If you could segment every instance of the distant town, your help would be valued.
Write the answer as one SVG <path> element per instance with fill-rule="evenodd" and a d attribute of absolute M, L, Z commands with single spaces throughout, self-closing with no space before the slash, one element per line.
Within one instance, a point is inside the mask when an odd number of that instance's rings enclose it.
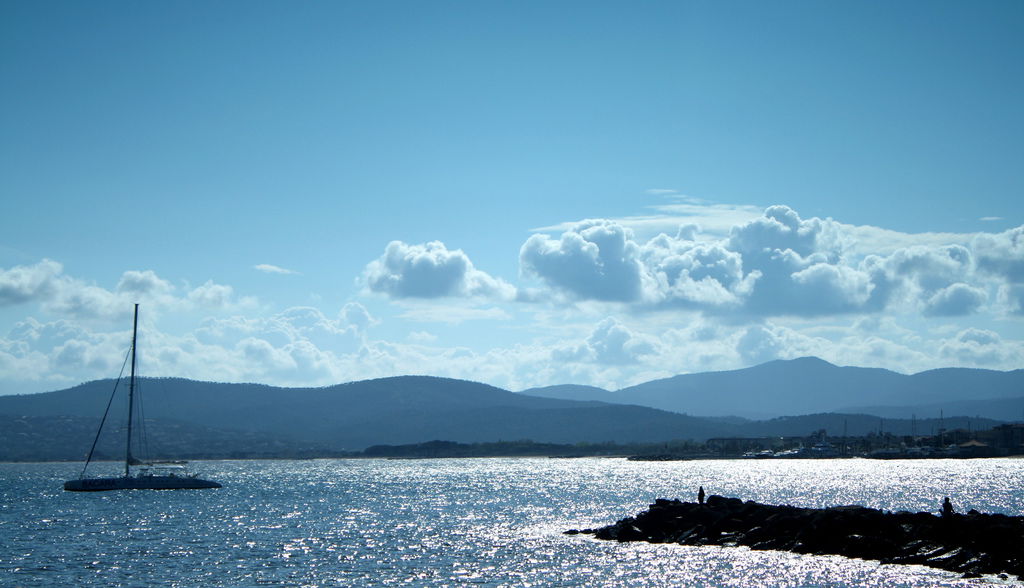
<path fill-rule="evenodd" d="M 638 461 L 662 461 L 700 459 L 870 458 L 879 459 L 978 458 L 991 457 L 1024 456 L 1024 424 L 1015 422 L 980 431 L 961 429 L 942 431 L 932 436 L 906 436 L 887 433 L 842 437 L 829 437 L 823 429 L 804 436 L 741 438 L 712 438 L 703 443 L 691 441 L 674 441 L 662 443 L 635 443 L 627 444 L 605 443 L 554 444 L 525 441 L 482 443 L 460 443 L 444 441 L 402 445 L 379 445 L 346 455 L 352 457 L 435 458 L 521 456 L 573 457 L 602 456 L 626 457 Z"/>
<path fill-rule="evenodd" d="M 520 440 L 466 443 L 442 440 L 408 444 L 376 444 L 361 450 L 340 450 L 329 446 L 279 438 L 263 434 L 200 430 L 179 426 L 150 426 L 158 432 L 154 441 L 167 456 L 155 454 L 154 458 L 175 457 L 188 459 L 263 459 L 372 458 L 413 459 L 420 458 L 503 457 L 626 457 L 637 460 L 836 458 L 905 459 L 998 457 L 1024 455 L 1024 423 L 1009 423 L 982 430 L 958 428 L 921 436 L 874 432 L 857 436 L 829 436 L 823 428 L 802 436 L 718 437 L 702 441 L 676 440 L 661 442 L 598 442 L 552 443 Z M 76 461 L 82 458 L 71 448 L 80 447 L 69 441 L 87 435 L 93 421 L 66 417 L 20 417 L 11 419 L 0 418 L 0 440 L 4 448 L 1 461 Z M 117 459 L 117 446 L 102 444 L 104 449 L 96 452 L 99 459 Z M 38 436 L 40 430 L 55 431 L 54 435 Z"/>
<path fill-rule="evenodd" d="M 672 451 L 633 455 L 634 460 L 713 458 L 751 458 L 760 459 L 857 457 L 880 459 L 972 458 L 1024 455 L 1024 423 L 1002 424 L 989 430 L 973 431 L 968 429 L 940 430 L 937 434 L 928 436 L 898 435 L 890 433 L 871 433 L 861 436 L 829 437 L 823 429 L 804 436 L 743 438 L 710 438 L 700 447 L 665 447 Z"/>

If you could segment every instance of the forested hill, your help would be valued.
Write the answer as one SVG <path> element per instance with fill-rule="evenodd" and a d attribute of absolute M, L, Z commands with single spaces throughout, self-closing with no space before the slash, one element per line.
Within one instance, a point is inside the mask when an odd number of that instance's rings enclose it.
<path fill-rule="evenodd" d="M 214 383 L 177 379 L 139 379 L 139 396 L 146 422 L 161 457 L 272 457 L 329 456 L 377 445 L 417 444 L 437 439 L 463 443 L 529 440 L 540 443 L 637 443 L 682 440 L 703 441 L 711 437 L 802 436 L 823 428 L 831 435 L 861 435 L 880 430 L 897 434 L 963 427 L 988 428 L 997 421 L 975 417 L 971 420 L 948 412 L 944 418 L 891 419 L 863 414 L 816 413 L 753 421 L 741 418 L 687 416 L 688 404 L 680 403 L 678 412 L 637 405 L 531 396 L 469 381 L 423 376 L 405 376 L 356 382 L 321 388 L 282 388 L 263 385 Z M 80 459 L 85 455 L 115 384 L 110 379 L 41 394 L 0 396 L 0 459 Z M 126 388 L 120 385 L 106 430 L 112 432 L 124 423 Z M 762 381 L 762 402 L 771 402 L 777 382 L 767 378 Z M 568 392 L 581 397 L 603 391 L 586 387 L 574 387 Z M 120 443 L 105 439 L 100 451 L 115 455 Z M 754 402 L 726 404 L 734 413 Z M 721 396 L 726 393 L 712 388 L 702 393 L 706 396 Z M 605 394 L 626 400 L 632 397 L 622 392 Z"/>
<path fill-rule="evenodd" d="M 703 439 L 736 433 L 730 425 L 650 408 L 532 397 L 469 381 L 419 376 L 408 376 L 356 382 L 323 388 L 279 388 L 261 385 L 209 383 L 178 379 L 140 379 L 145 418 L 213 431 L 237 431 L 246 435 L 263 435 L 292 443 L 312 444 L 338 451 L 361 449 L 370 445 L 418 443 L 434 439 L 468 442 L 527 439 L 550 443 L 656 441 L 679 438 Z M 60 391 L 39 394 L 0 397 L 0 414 L 13 418 L 42 417 L 70 417 L 98 421 L 113 389 L 113 381 L 96 381 Z M 114 413 L 114 422 L 123 422 L 123 409 Z M 70 448 L 74 457 L 86 449 Z M 86 448 L 91 439 L 80 442 Z"/>
<path fill-rule="evenodd" d="M 1002 371 L 960 368 L 945 368 L 907 375 L 883 369 L 837 366 L 813 356 L 791 360 L 778 360 L 744 369 L 680 375 L 648 382 L 615 391 L 576 385 L 555 386 L 523 390 L 524 394 L 578 400 L 589 400 L 638 405 L 701 416 L 739 416 L 756 419 L 829 412 L 865 413 L 902 418 L 938 417 L 942 410 L 947 416 L 963 414 L 997 419 L 1020 418 L 1024 413 L 1024 370 Z"/>

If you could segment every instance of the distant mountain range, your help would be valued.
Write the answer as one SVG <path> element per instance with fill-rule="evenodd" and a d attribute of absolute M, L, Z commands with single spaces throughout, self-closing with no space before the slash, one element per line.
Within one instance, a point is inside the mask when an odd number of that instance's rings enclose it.
<path fill-rule="evenodd" d="M 747 370 L 679 376 L 613 392 L 585 386 L 557 386 L 515 393 L 475 382 L 423 376 L 405 376 L 356 382 L 321 388 L 281 388 L 262 385 L 212 383 L 178 379 L 141 379 L 147 428 L 162 457 L 305 457 L 331 455 L 383 444 L 414 444 L 438 439 L 463 443 L 530 440 L 541 443 L 629 443 L 722 437 L 802 435 L 824 428 L 832 435 L 880 432 L 926 434 L 939 428 L 988 428 L 1024 412 L 1024 371 L 942 370 L 907 377 L 883 370 L 837 367 L 814 358 L 764 364 Z M 83 458 L 113 389 L 113 380 L 102 380 L 59 391 L 27 395 L 0 396 L 0 460 Z M 883 406 L 887 414 L 837 414 L 844 406 Z M 100 443 L 101 454 L 117 455 L 118 443 L 108 440 Z M 964 411 L 947 410 L 940 422 L 934 408 L 959 405 Z M 123 419 L 123 410 L 113 413 L 108 428 L 116 428 Z M 990 419 L 980 407 L 992 407 L 1000 412 Z M 758 421 L 741 418 L 759 415 L 777 417 Z M 901 411 L 918 419 L 899 418 Z"/>
<path fill-rule="evenodd" d="M 146 416 L 155 422 L 148 427 L 151 431 L 172 425 L 187 433 L 194 442 L 180 449 L 193 456 L 201 455 L 207 439 L 223 441 L 225 431 L 236 431 L 245 442 L 228 449 L 239 455 L 265 455 L 272 446 L 268 438 L 284 443 L 278 450 L 287 454 L 303 454 L 316 447 L 334 452 L 357 450 L 376 444 L 408 444 L 440 439 L 466 443 L 526 439 L 549 443 L 573 443 L 581 441 L 657 441 L 680 438 L 705 439 L 725 432 L 716 422 L 649 408 L 532 397 L 469 381 L 420 376 L 407 376 L 364 381 L 322 388 L 278 388 L 261 385 L 211 383 L 177 379 L 141 379 Z M 24 446 L 49 446 L 46 459 L 80 459 L 88 449 L 92 435 L 82 419 L 95 426 L 111 394 L 114 381 L 106 379 L 55 392 L 0 397 L 0 459 L 22 459 Z M 77 431 L 61 445 L 55 448 L 52 437 L 67 436 L 68 431 Z M 56 417 L 64 418 L 60 427 L 52 426 Z M 35 424 L 50 426 L 49 430 L 31 426 Z"/>
<path fill-rule="evenodd" d="M 959 368 L 947 368 L 906 375 L 878 368 L 839 367 L 818 358 L 809 357 L 791 360 L 779 360 L 744 369 L 683 375 L 653 381 L 612 392 L 588 386 L 555 386 L 525 390 L 523 394 L 553 398 L 639 405 L 698 416 L 731 415 L 754 419 L 829 412 L 866 413 L 891 418 L 938 417 L 942 410 L 947 417 L 956 414 L 1007 420 L 1024 418 L 1024 370 L 1002 371 Z"/>

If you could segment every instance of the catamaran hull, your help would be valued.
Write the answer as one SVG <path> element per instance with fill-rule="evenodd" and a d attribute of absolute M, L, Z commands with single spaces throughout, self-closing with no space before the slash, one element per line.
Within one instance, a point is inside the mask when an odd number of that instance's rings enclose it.
<path fill-rule="evenodd" d="M 171 476 L 144 476 L 140 477 L 94 478 L 79 479 L 66 481 L 64 485 L 64 491 L 100 491 L 134 489 L 150 489 L 154 490 L 177 489 L 193 489 L 220 488 L 221 484 L 203 479 Z"/>

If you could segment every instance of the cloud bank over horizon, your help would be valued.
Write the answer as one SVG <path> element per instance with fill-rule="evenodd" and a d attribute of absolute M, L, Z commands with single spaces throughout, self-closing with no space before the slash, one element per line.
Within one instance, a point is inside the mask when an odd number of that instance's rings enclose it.
<path fill-rule="evenodd" d="M 887 368 L 907 373 L 947 366 L 1011 369 L 1024 368 L 1024 225 L 997 233 L 914 235 L 802 215 L 786 205 L 773 205 L 754 215 L 749 208 L 690 205 L 674 230 L 651 234 L 650 227 L 666 225 L 664 217 L 580 220 L 533 233 L 518 250 L 518 285 L 477 267 L 468 253 L 437 240 L 419 244 L 393 240 L 351 280 L 357 290 L 331 296 L 349 300 L 325 312 L 325 302 L 274 308 L 255 295 L 209 279 L 196 286 L 162 277 L 152 270 L 127 270 L 109 289 L 65 273 L 62 263 L 50 259 L 0 269 L 0 310 L 18 318 L 0 340 L 0 394 L 51 389 L 112 375 L 120 361 L 132 302 L 144 304 L 147 374 L 309 387 L 398 374 L 427 374 L 476 380 L 511 389 L 565 383 L 589 384 L 614 389 L 678 373 L 739 368 L 771 360 L 813 355 L 837 364 Z M 292 270 L 263 263 L 252 267 L 267 275 L 301 276 Z M 679 214 L 681 209 L 660 209 L 660 215 Z"/>

